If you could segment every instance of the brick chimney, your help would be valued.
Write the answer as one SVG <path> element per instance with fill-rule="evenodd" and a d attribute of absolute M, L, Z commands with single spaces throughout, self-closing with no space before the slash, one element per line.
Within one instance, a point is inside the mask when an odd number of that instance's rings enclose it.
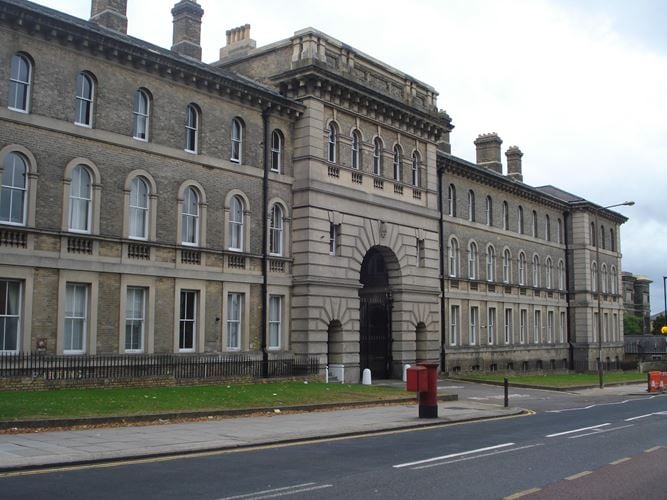
<path fill-rule="evenodd" d="M 172 8 L 173 24 L 173 44 L 171 50 L 181 55 L 198 60 L 202 59 L 201 36 L 201 24 L 204 11 L 201 6 L 197 4 L 196 0 L 181 0 Z"/>
<path fill-rule="evenodd" d="M 511 146 L 506 152 L 505 154 L 507 158 L 507 177 L 518 181 L 523 182 L 522 167 L 522 158 L 523 154 L 520 149 L 516 146 Z"/>
<path fill-rule="evenodd" d="M 495 133 L 481 134 L 474 142 L 476 148 L 477 164 L 496 172 L 502 175 L 501 149 L 502 141 L 500 137 Z"/>
<path fill-rule="evenodd" d="M 243 26 L 237 27 L 226 31 L 227 40 L 226 41 L 226 46 L 220 49 L 220 60 L 237 56 L 242 56 L 247 54 L 256 47 L 256 41 L 250 38 L 250 24 L 246 24 Z"/>
<path fill-rule="evenodd" d="M 126 16 L 127 10 L 127 0 L 92 0 L 91 7 L 91 14 L 90 21 L 109 29 L 126 34 L 128 21 Z"/>

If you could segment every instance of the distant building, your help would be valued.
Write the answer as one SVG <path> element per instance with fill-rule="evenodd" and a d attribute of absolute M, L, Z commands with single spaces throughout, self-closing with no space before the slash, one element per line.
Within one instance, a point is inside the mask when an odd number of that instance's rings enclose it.
<path fill-rule="evenodd" d="M 650 295 L 649 291 L 652 281 L 644 276 L 636 276 L 629 272 L 623 272 L 622 276 L 624 307 L 625 313 L 642 318 L 642 335 L 649 335 L 651 332 Z"/>

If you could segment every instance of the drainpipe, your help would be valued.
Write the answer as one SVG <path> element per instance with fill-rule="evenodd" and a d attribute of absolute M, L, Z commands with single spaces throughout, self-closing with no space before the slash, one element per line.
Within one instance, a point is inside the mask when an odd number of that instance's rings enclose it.
<path fill-rule="evenodd" d="M 437 172 L 438 176 L 438 196 L 439 218 L 438 234 L 439 238 L 439 263 L 440 285 L 440 321 L 441 339 L 440 343 L 441 353 L 441 357 L 440 364 L 442 373 L 446 373 L 446 356 L 445 347 L 446 339 L 445 316 L 445 271 L 443 253 L 444 243 L 443 226 L 444 214 L 443 191 L 443 186 L 444 168 L 438 168 Z"/>
<path fill-rule="evenodd" d="M 565 255 L 565 281 L 567 308 L 566 316 L 567 326 L 567 340 L 569 348 L 569 358 L 568 362 L 570 370 L 574 370 L 574 346 L 572 340 L 571 316 L 572 310 L 572 301 L 571 284 L 570 261 L 570 244 L 568 238 L 568 228 L 570 224 L 571 214 L 570 210 L 563 212 L 563 220 L 564 242 L 566 248 Z"/>
<path fill-rule="evenodd" d="M 261 294 L 262 296 L 261 309 L 261 337 L 262 365 L 261 374 L 263 378 L 268 378 L 268 351 L 267 346 L 268 324 L 268 244 L 268 209 L 269 191 L 270 147 L 270 129 L 269 125 L 270 109 L 269 105 L 262 111 L 263 131 L 263 170 L 262 215 L 262 280 Z"/>

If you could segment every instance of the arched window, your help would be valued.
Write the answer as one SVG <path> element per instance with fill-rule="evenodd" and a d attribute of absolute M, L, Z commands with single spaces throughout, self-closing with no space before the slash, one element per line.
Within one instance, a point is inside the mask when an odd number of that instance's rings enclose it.
<path fill-rule="evenodd" d="M 478 263 L 478 251 L 476 243 L 470 242 L 469 246 L 468 257 L 468 277 L 473 280 L 477 279 L 478 275 L 477 267 Z"/>
<path fill-rule="evenodd" d="M 608 289 L 607 282 L 608 284 L 608 277 L 607 268 L 606 264 L 603 263 L 601 266 L 601 270 L 600 283 L 601 293 L 606 294 Z"/>
<path fill-rule="evenodd" d="M 518 206 L 518 230 L 519 234 L 524 234 L 524 211 L 522 206 Z"/>
<path fill-rule="evenodd" d="M 394 157 L 393 161 L 394 171 L 394 180 L 401 182 L 402 180 L 402 159 L 401 148 L 397 144 L 394 148 Z"/>
<path fill-rule="evenodd" d="M 613 228 L 610 228 L 610 247 L 611 251 L 615 252 L 616 250 L 616 246 L 615 233 Z"/>
<path fill-rule="evenodd" d="M 149 202 L 150 192 L 148 183 L 143 177 L 137 176 L 132 181 L 130 191 L 128 216 L 129 238 L 144 240 L 148 239 L 149 213 Z"/>
<path fill-rule="evenodd" d="M 276 203 L 272 207 L 271 212 L 269 232 L 269 254 L 279 256 L 283 255 L 283 211 L 280 205 Z"/>
<path fill-rule="evenodd" d="M 32 71 L 32 65 L 28 57 L 22 54 L 15 54 L 11 59 L 9 92 L 8 105 L 9 109 L 26 113 L 29 112 L 31 93 Z"/>
<path fill-rule="evenodd" d="M 149 126 L 150 120 L 150 98 L 148 92 L 143 89 L 139 89 L 134 93 L 133 108 L 133 138 L 144 141 L 148 141 Z"/>
<path fill-rule="evenodd" d="M 20 154 L 15 152 L 11 152 L 4 157 L 0 195 L 0 223 L 15 225 L 26 225 L 26 218 L 28 186 L 28 161 Z"/>
<path fill-rule="evenodd" d="M 83 72 L 77 75 L 76 85 L 75 108 L 75 124 L 78 125 L 88 127 L 92 127 L 93 123 L 94 83 L 92 77 L 88 74 Z"/>
<path fill-rule="evenodd" d="M 196 153 L 198 152 L 199 120 L 199 112 L 197 107 L 193 104 L 189 104 L 186 109 L 185 136 L 185 151 Z"/>
<path fill-rule="evenodd" d="M 271 138 L 271 169 L 273 172 L 282 173 L 282 165 L 283 143 L 283 137 L 281 131 L 277 130 L 273 130 Z"/>
<path fill-rule="evenodd" d="M 449 251 L 449 277 L 458 277 L 459 247 L 458 241 L 455 238 L 451 238 L 448 251 Z"/>
<path fill-rule="evenodd" d="M 352 131 L 351 162 L 352 168 L 357 169 L 357 170 L 361 168 L 361 133 L 357 130 Z"/>
<path fill-rule="evenodd" d="M 229 220 L 229 236 L 230 240 L 229 245 L 229 249 L 232 250 L 242 251 L 244 243 L 244 203 L 240 196 L 233 196 L 231 200 Z"/>
<path fill-rule="evenodd" d="M 495 248 L 490 244 L 487 248 L 486 269 L 486 275 L 487 281 L 491 282 L 495 281 Z"/>
<path fill-rule="evenodd" d="M 598 288 L 597 286 L 598 278 L 598 270 L 597 263 L 593 261 L 591 268 L 591 289 L 593 293 L 596 293 Z"/>
<path fill-rule="evenodd" d="M 450 184 L 448 188 L 448 215 L 455 217 L 456 215 L 456 189 L 454 185 Z"/>
<path fill-rule="evenodd" d="M 553 288 L 553 266 L 552 261 L 550 257 L 549 256 L 546 260 L 545 264 L 546 284 L 546 288 L 551 289 Z"/>
<path fill-rule="evenodd" d="M 558 289 L 561 290 L 561 291 L 565 289 L 565 270 L 564 263 L 561 259 L 558 264 Z"/>
<path fill-rule="evenodd" d="M 564 241 L 563 236 L 562 220 L 559 217 L 557 220 L 557 240 L 559 244 L 563 244 Z"/>
<path fill-rule="evenodd" d="M 199 227 L 200 215 L 200 197 L 198 192 L 194 187 L 190 186 L 185 190 L 183 200 L 181 215 L 181 242 L 183 245 L 194 246 L 198 245 L 200 229 Z"/>
<path fill-rule="evenodd" d="M 610 293 L 616 295 L 618 292 L 618 276 L 617 271 L 615 266 L 611 266 L 610 283 Z"/>
<path fill-rule="evenodd" d="M 485 215 L 485 223 L 489 226 L 493 226 L 493 204 L 491 196 L 487 196 L 486 198 Z"/>
<path fill-rule="evenodd" d="M 590 227 L 590 245 L 592 246 L 596 246 L 596 234 L 595 223 L 593 222 L 591 222 Z"/>
<path fill-rule="evenodd" d="M 468 193 L 468 220 L 472 222 L 476 221 L 475 220 L 475 195 L 473 190 L 469 190 Z"/>
<path fill-rule="evenodd" d="M 231 132 L 231 154 L 230 161 L 237 163 L 242 163 L 243 139 L 243 125 L 242 121 L 238 118 L 234 118 L 232 121 Z"/>
<path fill-rule="evenodd" d="M 508 204 L 505 200 L 503 203 L 503 229 L 505 230 L 509 230 L 509 209 Z"/>
<path fill-rule="evenodd" d="M 526 257 L 524 253 L 520 251 L 519 258 L 519 285 L 525 285 L 526 283 Z"/>
<path fill-rule="evenodd" d="M 508 248 L 503 251 L 503 259 L 502 263 L 503 267 L 503 282 L 507 284 L 511 283 L 511 254 Z"/>
<path fill-rule="evenodd" d="M 412 155 L 412 186 L 419 187 L 421 183 L 421 172 L 420 157 L 418 152 L 414 151 Z"/>
<path fill-rule="evenodd" d="M 549 214 L 545 215 L 545 240 L 547 241 L 551 241 L 551 228 L 550 219 Z"/>
<path fill-rule="evenodd" d="M 606 249 L 606 240 L 605 229 L 603 225 L 600 225 L 600 245 L 602 249 Z"/>
<path fill-rule="evenodd" d="M 329 125 L 328 136 L 327 161 L 336 163 L 337 159 L 337 149 L 338 135 L 337 128 L 335 123 L 332 122 Z"/>
<path fill-rule="evenodd" d="M 533 286 L 536 288 L 540 286 L 540 267 L 539 258 L 536 254 L 533 258 Z"/>
<path fill-rule="evenodd" d="M 374 175 L 379 176 L 382 174 L 382 167 L 383 149 L 382 140 L 378 137 L 374 138 L 373 161 L 373 171 Z"/>
<path fill-rule="evenodd" d="M 92 176 L 88 169 L 82 165 L 77 165 L 72 171 L 72 176 L 70 190 L 69 230 L 74 232 L 91 233 L 92 208 Z"/>
<path fill-rule="evenodd" d="M 534 209 L 532 212 L 532 236 L 536 238 L 538 237 L 538 222 L 537 213 Z"/>

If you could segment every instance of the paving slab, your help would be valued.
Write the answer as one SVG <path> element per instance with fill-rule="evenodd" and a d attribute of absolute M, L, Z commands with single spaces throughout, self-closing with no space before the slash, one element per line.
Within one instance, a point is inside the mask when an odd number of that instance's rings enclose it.
<path fill-rule="evenodd" d="M 206 421 L 161 424 L 136 427 L 122 427 L 28 433 L 0 434 L 0 473 L 24 469 L 136 458 L 237 448 L 394 430 L 521 414 L 523 410 L 469 401 L 456 401 L 439 403 L 439 419 L 419 419 L 416 405 L 381 406 L 317 412 L 272 414 L 238 418 L 211 419 Z"/>

